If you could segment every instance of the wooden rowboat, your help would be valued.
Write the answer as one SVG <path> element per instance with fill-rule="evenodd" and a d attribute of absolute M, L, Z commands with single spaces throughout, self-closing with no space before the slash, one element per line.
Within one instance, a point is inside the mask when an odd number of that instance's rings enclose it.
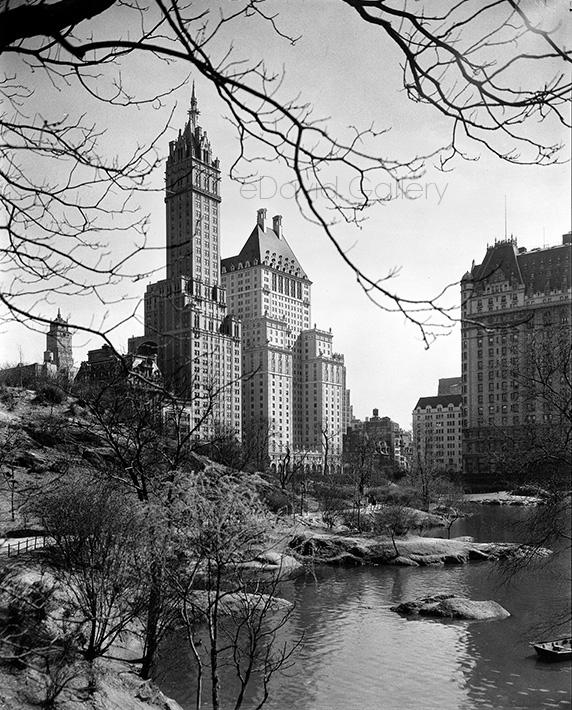
<path fill-rule="evenodd" d="M 572 659 L 572 639 L 568 637 L 545 642 L 537 642 L 531 643 L 536 652 L 541 659 L 553 661 L 560 660 Z"/>

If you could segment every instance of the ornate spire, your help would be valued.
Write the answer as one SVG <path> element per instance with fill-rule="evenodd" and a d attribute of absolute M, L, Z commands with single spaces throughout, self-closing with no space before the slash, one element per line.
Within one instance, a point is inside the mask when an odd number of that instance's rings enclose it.
<path fill-rule="evenodd" d="M 190 109 L 188 110 L 188 114 L 190 118 L 192 128 L 194 129 L 196 127 L 197 119 L 200 113 L 197 106 L 197 101 L 195 93 L 195 83 L 193 79 L 192 92 L 190 105 Z"/>

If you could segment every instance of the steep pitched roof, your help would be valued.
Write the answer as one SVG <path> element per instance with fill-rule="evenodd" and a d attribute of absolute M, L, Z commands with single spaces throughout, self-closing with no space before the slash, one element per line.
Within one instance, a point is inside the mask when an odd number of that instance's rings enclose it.
<path fill-rule="evenodd" d="M 444 395 L 428 397 L 421 397 L 418 401 L 414 409 L 430 407 L 436 407 L 440 405 L 444 408 L 451 404 L 455 406 L 460 406 L 462 403 L 462 395 L 457 394 L 455 395 Z"/>
<path fill-rule="evenodd" d="M 299 262 L 285 238 L 276 234 L 272 228 L 262 229 L 257 223 L 238 255 L 221 260 L 222 267 L 229 271 L 237 268 L 240 263 L 244 268 L 247 261 L 252 266 L 256 262 L 298 277 L 308 279 Z"/>
<path fill-rule="evenodd" d="M 542 293 L 569 289 L 571 285 L 572 265 L 572 249 L 569 243 L 553 247 L 528 251 L 523 249 L 517 251 L 515 244 L 507 240 L 488 247 L 483 263 L 472 267 L 470 275 L 466 274 L 462 280 L 468 279 L 473 282 L 477 290 L 497 278 L 524 285 L 527 294 Z"/>
<path fill-rule="evenodd" d="M 473 268 L 471 276 L 475 283 L 493 280 L 500 277 L 510 282 L 524 283 L 519 266 L 515 245 L 512 242 L 506 241 L 488 247 L 483 263 Z"/>

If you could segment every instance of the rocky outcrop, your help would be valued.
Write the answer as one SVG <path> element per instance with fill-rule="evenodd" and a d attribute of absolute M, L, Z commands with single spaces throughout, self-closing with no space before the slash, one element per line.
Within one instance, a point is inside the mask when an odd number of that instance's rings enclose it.
<path fill-rule="evenodd" d="M 237 567 L 245 572 L 258 575 L 263 574 L 267 574 L 276 580 L 282 580 L 294 578 L 298 576 L 304 572 L 304 567 L 295 557 L 272 551 L 268 551 L 260 554 L 254 560 L 238 564 Z"/>
<path fill-rule="evenodd" d="M 544 504 L 549 494 L 541 489 L 536 488 L 521 493 L 504 491 L 491 493 L 473 494 L 466 494 L 464 498 L 466 502 L 485 505 L 500 505 L 523 506 L 534 506 Z"/>
<path fill-rule="evenodd" d="M 503 619 L 509 617 L 510 613 L 494 600 L 478 601 L 472 600 L 465 597 L 445 594 L 422 598 L 404 603 L 391 607 L 391 610 L 406 616 L 414 615 L 447 619 L 484 620 Z"/>
<path fill-rule="evenodd" d="M 478 561 L 502 559 L 523 554 L 530 554 L 530 550 L 525 550 L 516 543 L 475 543 L 470 540 L 412 537 L 396 540 L 397 552 L 392 541 L 386 538 L 371 538 L 312 531 L 303 531 L 295 536 L 288 545 L 300 559 L 304 561 L 334 565 L 381 565 L 386 564 L 415 566 L 464 564 L 471 561 Z M 538 555 L 550 554 L 550 550 L 539 550 Z"/>
<path fill-rule="evenodd" d="M 48 707 L 49 693 L 61 679 L 65 679 L 55 705 L 61 710 L 165 710 L 183 710 L 176 702 L 163 694 L 152 682 L 143 680 L 135 673 L 133 664 L 121 661 L 101 658 L 89 663 L 83 659 L 77 648 L 74 655 L 69 644 L 75 642 L 68 632 L 72 627 L 68 595 L 57 587 L 55 579 L 49 574 L 41 573 L 35 568 L 19 564 L 12 567 L 4 567 L 2 583 L 0 587 L 0 625 L 5 627 L 10 624 L 15 638 L 22 644 L 24 662 L 12 663 L 6 661 L 0 667 L 0 709 L 5 710 L 33 710 L 39 707 Z M 63 666 L 56 664 L 49 666 L 45 663 L 45 648 L 57 648 L 65 642 L 70 651 L 69 661 Z M 126 649 L 119 657 L 127 659 L 134 655 Z M 116 656 L 115 646 L 109 655 Z M 134 656 L 141 657 L 140 647 Z"/>
<path fill-rule="evenodd" d="M 219 611 L 224 615 L 232 616 L 250 614 L 256 615 L 260 613 L 286 611 L 293 606 L 290 601 L 272 595 L 241 592 L 227 593 L 220 597 L 218 604 Z M 209 597 L 209 592 L 205 590 L 195 590 L 190 597 L 190 605 L 198 615 L 203 615 L 207 612 L 212 601 Z"/>
<path fill-rule="evenodd" d="M 54 706 L 61 710 L 181 710 L 181 706 L 174 700 L 164 695 L 152 682 L 143 680 L 133 672 L 127 664 L 99 659 L 91 664 L 84 662 L 77 662 L 70 670 L 72 677 L 58 696 Z M 0 670 L 0 707 L 4 710 L 35 710 L 39 707 L 48 707 L 46 689 L 48 685 L 46 675 L 28 667 L 19 670 L 3 666 Z"/>

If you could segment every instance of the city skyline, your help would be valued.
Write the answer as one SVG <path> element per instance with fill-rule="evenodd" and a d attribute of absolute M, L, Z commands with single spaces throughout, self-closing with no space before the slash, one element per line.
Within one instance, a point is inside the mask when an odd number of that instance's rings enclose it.
<path fill-rule="evenodd" d="M 202 708 L 466 710 L 560 707 L 570 700 L 572 515 L 572 154 L 572 12 L 563 0 L 190 0 L 6 0 L 1 7 L 0 150 L 0 615 L 9 621 L 0 635 L 0 703 L 8 710 L 60 707 L 196 710 Z"/>
<path fill-rule="evenodd" d="M 400 275 L 387 282 L 401 294 L 415 298 L 430 298 L 448 284 L 458 282 L 473 262 L 483 258 L 488 244 L 505 235 L 505 194 L 507 199 L 508 231 L 526 248 L 557 244 L 569 227 L 569 171 L 567 166 L 513 166 L 483 153 L 478 161 L 459 162 L 453 172 L 442 173 L 430 161 L 425 174 L 413 181 L 406 192 L 391 181 L 379 181 L 367 186 L 383 197 L 391 191 L 393 201 L 372 208 L 369 219 L 359 226 L 340 224 L 336 229 L 343 247 L 361 265 L 380 278 L 401 267 Z M 237 152 L 236 133 L 220 116 L 224 108 L 214 88 L 197 75 L 196 84 L 202 117 L 221 163 L 224 208 L 221 215 L 221 258 L 236 254 L 251 230 L 252 216 L 259 207 L 283 216 L 285 235 L 314 285 L 313 320 L 336 333 L 337 348 L 345 354 L 354 413 L 362 419 L 375 407 L 408 428 L 417 398 L 436 394 L 438 378 L 460 375 L 460 327 L 425 348 L 418 331 L 398 314 L 384 312 L 370 302 L 321 230 L 301 216 L 288 188 L 290 178 L 278 164 L 264 164 L 260 191 L 231 181 L 227 173 Z M 265 58 L 272 67 L 287 66 L 283 92 L 294 96 L 299 91 L 315 105 L 316 116 L 330 116 L 331 130 L 347 131 L 350 125 L 368 126 L 373 120 L 378 128 L 392 128 L 382 140 L 385 153 L 402 157 L 446 143 L 449 137 L 447 125 L 424 105 L 412 106 L 401 89 L 399 71 L 390 71 L 393 53 L 384 54 L 371 27 L 363 27 L 350 10 L 336 7 L 326 14 L 317 7 L 293 3 L 299 14 L 282 13 L 288 30 L 297 25 L 320 28 L 319 32 L 305 32 L 295 47 L 286 42 L 273 45 L 273 54 Z M 147 228 L 150 250 L 136 262 L 142 272 L 155 271 L 146 278 L 127 281 L 110 292 L 114 302 L 106 306 L 91 296 L 46 300 L 43 313 L 49 320 L 60 306 L 72 323 L 97 327 L 127 318 L 139 302 L 138 315 L 109 333 L 116 347 L 125 349 L 128 338 L 141 332 L 143 294 L 147 283 L 161 277 L 165 231 L 163 211 L 163 176 L 161 167 L 153 178 L 154 191 L 143 196 L 151 219 Z M 84 99 L 81 108 L 74 93 L 54 95 L 35 78 L 35 107 L 48 117 L 84 110 L 107 130 L 106 143 L 110 153 L 149 137 L 159 130 L 177 99 L 170 129 L 157 146 L 163 158 L 188 109 L 192 83 L 182 68 L 173 67 L 169 82 L 186 82 L 160 111 L 131 107 L 109 111 L 95 100 Z M 21 345 L 24 360 L 35 361 L 44 337 L 17 324 L 1 324 L 0 361 L 17 361 Z M 155 91 L 165 78 L 145 71 L 145 61 L 136 73 L 125 70 L 125 81 Z M 265 55 L 265 38 L 257 34 L 254 24 L 241 23 L 244 42 L 253 57 Z M 97 338 L 76 334 L 76 362 L 83 360 L 88 349 L 101 345 Z M 460 305 L 460 286 L 449 291 L 451 305 Z M 565 133 L 553 128 L 554 141 L 566 141 Z M 355 66 L 359 66 L 363 81 L 355 81 Z M 558 20 L 558 11 L 553 7 L 546 14 Z M 360 45 L 347 40 L 359 35 Z M 334 176 L 344 185 L 344 175 Z"/>

